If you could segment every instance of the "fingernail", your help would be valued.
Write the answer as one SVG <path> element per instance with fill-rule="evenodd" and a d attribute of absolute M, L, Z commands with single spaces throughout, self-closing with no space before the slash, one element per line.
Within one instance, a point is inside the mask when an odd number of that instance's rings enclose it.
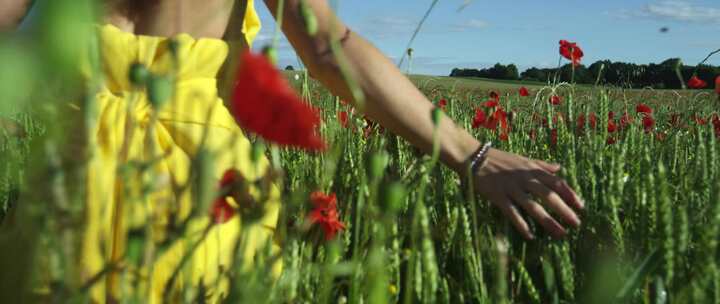
<path fill-rule="evenodd" d="M 585 208 L 585 204 L 584 200 L 577 195 L 575 195 L 575 199 L 581 209 L 584 209 Z"/>
<path fill-rule="evenodd" d="M 574 226 L 574 227 L 578 227 L 581 223 L 581 222 L 577 214 L 573 213 L 571 213 L 570 220 L 570 224 Z"/>

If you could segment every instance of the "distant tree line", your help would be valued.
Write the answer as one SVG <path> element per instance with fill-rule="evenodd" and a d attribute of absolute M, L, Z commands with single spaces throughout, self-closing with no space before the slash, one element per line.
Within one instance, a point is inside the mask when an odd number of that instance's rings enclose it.
<path fill-rule="evenodd" d="M 720 73 L 720 67 L 707 65 L 702 65 L 698 67 L 684 65 L 678 66 L 682 63 L 677 57 L 666 60 L 659 64 L 639 64 L 620 62 L 613 62 L 609 60 L 597 61 L 589 66 L 581 65 L 575 67 L 574 76 L 574 82 L 582 84 L 596 84 L 594 83 L 632 88 L 641 88 L 650 87 L 658 89 L 679 89 L 682 85 L 679 79 L 678 70 L 685 84 L 694 73 L 701 79 L 707 82 L 709 88 L 713 88 L 715 79 Z M 506 80 L 522 80 L 546 82 L 551 82 L 556 79 L 561 82 L 570 82 L 573 76 L 572 64 L 567 64 L 559 68 L 530 68 L 519 74 L 517 67 L 513 64 L 505 65 L 497 63 L 492 67 L 484 69 L 453 69 L 450 75 L 452 77 L 477 77 Z"/>
<path fill-rule="evenodd" d="M 513 80 L 520 80 L 520 75 L 517 67 L 513 64 L 505 65 L 498 63 L 492 67 L 485 69 L 459 69 L 457 68 L 453 69 L 450 75 L 452 77 L 477 77 L 494 79 Z"/>

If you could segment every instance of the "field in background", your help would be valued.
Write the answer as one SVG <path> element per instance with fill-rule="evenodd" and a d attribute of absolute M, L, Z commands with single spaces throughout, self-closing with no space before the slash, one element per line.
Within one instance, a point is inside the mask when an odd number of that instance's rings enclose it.
<path fill-rule="evenodd" d="M 582 215 L 583 227 L 561 242 L 544 237 L 534 242 L 524 242 L 493 207 L 465 197 L 454 173 L 438 167 L 392 135 L 377 133 L 365 138 L 359 130 L 368 124 L 360 117 L 353 117 L 347 129 L 340 126 L 338 114 L 349 109 L 312 82 L 303 89 L 307 98 L 322 107 L 329 141 L 335 144 L 334 152 L 317 160 L 291 152 L 284 154 L 300 170 L 288 169 L 289 180 L 300 186 L 319 168 L 334 168 L 332 177 L 317 175 L 310 181 L 320 180 L 319 186 L 338 193 L 349 229 L 340 248 L 330 247 L 335 258 L 323 259 L 295 257 L 304 265 L 317 265 L 317 280 L 308 287 L 306 295 L 315 300 L 314 294 L 348 297 L 351 302 L 369 298 L 392 302 L 567 303 L 613 303 L 720 302 L 720 276 L 716 267 L 720 199 L 720 164 L 717 147 L 720 134 L 717 97 L 712 91 L 622 90 L 618 88 L 562 85 L 555 87 L 470 79 L 412 77 L 434 103 L 447 99 L 446 114 L 484 140 L 492 139 L 499 148 L 536 158 L 559 162 L 565 167 L 563 174 L 586 200 L 589 207 Z M 514 113 L 508 140 L 501 141 L 499 129 L 472 128 L 476 108 L 491 113 L 483 105 L 492 90 L 500 93 L 500 106 Z M 410 190 L 399 211 L 390 209 L 383 195 L 394 181 Z M 378 154 L 390 156 L 385 175 L 376 183 L 365 173 Z M 333 276 L 334 286 L 330 292 L 323 287 L 327 269 L 343 269 L 343 261 L 357 267 L 345 275 Z M 553 107 L 548 101 L 553 94 L 562 96 L 562 104 Z M 529 87 L 532 95 L 522 98 L 516 90 L 521 86 Z M 650 106 L 652 114 L 637 113 L 640 103 Z M 307 274 L 307 269 L 299 268 L 290 273 Z M 579 116 L 587 118 L 580 125 Z"/>
<path fill-rule="evenodd" d="M 339 120 L 339 112 L 351 110 L 312 81 L 291 80 L 311 103 L 320 107 L 324 118 L 323 133 L 331 146 L 329 152 L 318 156 L 291 150 L 281 150 L 280 159 L 285 172 L 283 182 L 284 207 L 277 232 L 283 240 L 284 273 L 274 285 L 263 262 L 277 257 L 260 255 L 256 267 L 248 271 L 234 270 L 231 299 L 248 302 L 315 303 L 465 302 L 486 303 L 611 303 L 615 302 L 646 303 L 720 303 L 720 274 L 717 245 L 720 220 L 720 164 L 717 135 L 712 120 L 719 106 L 714 95 L 708 92 L 634 91 L 630 94 L 614 88 L 574 88 L 568 85 L 553 88 L 524 84 L 532 91 L 529 97 L 518 96 L 516 83 L 418 76 L 413 78 L 434 103 L 446 98 L 448 116 L 484 140 L 493 140 L 498 148 L 560 163 L 565 167 L 562 173 L 587 201 L 588 209 L 582 214 L 583 226 L 563 241 L 551 240 L 537 226 L 538 240 L 526 243 L 488 202 L 465 196 L 454 173 L 436 164 L 400 139 L 371 126 L 361 117 L 350 114 L 347 127 Z M 336 241 L 325 243 L 309 238 L 299 226 L 309 210 L 308 193 L 315 190 L 337 193 L 340 216 L 347 228 Z M 28 140 L 45 131 L 43 126 L 24 113 L 17 121 L 28 128 L 27 138 L 19 141 L 6 136 L 0 149 L 0 198 L 5 205 L 17 197 L 17 185 L 26 164 L 5 160 L 22 160 L 29 150 Z M 471 127 L 476 110 L 487 99 L 489 90 L 500 91 L 500 106 L 514 113 L 508 140 L 500 140 L 498 130 Z M 653 127 L 644 126 L 644 114 L 636 113 L 638 103 L 647 103 L 652 109 Z M 610 121 L 617 124 L 625 111 L 632 120 L 622 130 L 608 131 Z M 50 224 L 38 228 L 50 242 L 57 237 Z M 590 116 L 594 112 L 598 121 L 578 125 L 578 115 Z M 553 106 L 547 101 L 553 93 L 563 97 L 562 105 Z M 58 300 L 81 299 L 85 294 L 57 294 Z M 52 287 L 63 289 L 62 273 Z M 196 291 L 188 290 L 184 299 L 192 299 Z M 57 215 L 49 213 L 42 216 L 50 221 Z M 60 265 L 49 272 L 63 271 Z"/>

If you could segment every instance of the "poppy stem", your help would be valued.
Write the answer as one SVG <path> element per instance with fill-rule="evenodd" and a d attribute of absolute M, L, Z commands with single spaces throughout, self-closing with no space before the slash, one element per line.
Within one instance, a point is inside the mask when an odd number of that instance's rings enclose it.
<path fill-rule="evenodd" d="M 414 32 L 405 49 L 404 50 L 406 51 L 410 49 L 411 49 L 412 44 L 416 38 L 419 33 L 421 28 L 424 23 L 428 18 L 430 14 L 433 10 L 436 5 L 439 1 L 440 0 L 434 0 L 416 28 Z M 398 68 L 402 68 L 401 67 L 405 59 L 407 54 L 409 53 L 405 52 L 404 53 L 400 60 L 398 64 Z"/>
<path fill-rule="evenodd" d="M 709 58 L 718 53 L 720 53 L 720 49 L 718 49 L 716 50 L 711 52 L 697 65 L 696 66 L 694 70 L 693 74 L 696 74 L 699 67 L 709 60 Z"/>
<path fill-rule="evenodd" d="M 681 86 L 682 89 L 686 91 L 687 87 L 685 83 L 684 77 L 683 77 L 681 69 L 683 65 L 681 60 L 678 60 L 678 61 L 675 67 L 675 72 L 680 82 Z"/>
<path fill-rule="evenodd" d="M 271 45 L 273 48 L 277 49 L 277 45 L 280 37 L 281 29 L 283 23 L 284 5 L 285 0 L 278 0 L 277 10 L 276 17 L 276 27 L 275 27 Z"/>
<path fill-rule="evenodd" d="M 168 302 L 172 293 L 173 287 L 181 271 L 190 260 L 203 241 L 206 239 L 209 234 L 215 223 L 211 222 L 204 228 L 201 235 L 197 241 L 192 244 L 190 249 L 185 252 L 178 264 L 174 269 L 164 287 L 162 297 L 164 303 Z"/>

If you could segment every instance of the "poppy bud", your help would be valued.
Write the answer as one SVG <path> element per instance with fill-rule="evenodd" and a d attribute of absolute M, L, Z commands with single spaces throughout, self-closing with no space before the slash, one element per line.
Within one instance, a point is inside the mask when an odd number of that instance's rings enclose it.
<path fill-rule="evenodd" d="M 177 59 L 178 57 L 179 50 L 180 46 L 180 44 L 178 40 L 173 38 L 168 41 L 168 49 L 174 58 Z"/>
<path fill-rule="evenodd" d="M 389 212 L 397 212 L 402 208 L 407 192 L 404 186 L 397 182 L 393 182 L 382 188 L 382 202 L 385 209 Z"/>
<path fill-rule="evenodd" d="M 141 86 L 145 86 L 149 79 L 151 75 L 145 66 L 141 63 L 137 62 L 132 64 L 129 70 L 129 79 L 132 84 L 139 87 Z"/>
<path fill-rule="evenodd" d="M 311 36 L 315 36 L 318 30 L 318 25 L 316 17 L 312 9 L 307 3 L 308 2 L 304 0 L 300 2 L 300 7 L 301 13 L 305 22 L 307 32 Z"/>
<path fill-rule="evenodd" d="M 173 92 L 173 84 L 171 80 L 167 77 L 157 76 L 151 76 L 148 80 L 148 98 L 151 104 L 156 108 L 160 107 L 172 96 Z"/>
<path fill-rule="evenodd" d="M 389 162 L 389 156 L 384 152 L 379 152 L 373 154 L 370 158 L 369 163 L 368 174 L 372 180 L 378 179 L 382 177 L 387 166 Z"/>
<path fill-rule="evenodd" d="M 126 254 L 127 260 L 131 261 L 133 265 L 140 265 L 145 251 L 146 236 L 144 231 L 141 230 L 128 234 Z"/>
<path fill-rule="evenodd" d="M 265 145 L 261 142 L 258 141 L 252 144 L 251 160 L 253 163 L 257 163 L 262 157 L 264 155 L 265 149 Z"/>

